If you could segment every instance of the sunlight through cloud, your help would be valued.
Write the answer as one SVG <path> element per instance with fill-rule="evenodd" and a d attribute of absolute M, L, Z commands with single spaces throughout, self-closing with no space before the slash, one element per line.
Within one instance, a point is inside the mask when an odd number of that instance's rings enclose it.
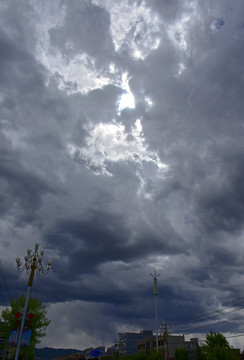
<path fill-rule="evenodd" d="M 166 164 L 162 163 L 157 153 L 149 150 L 145 140 L 140 119 L 137 119 L 130 133 L 126 131 L 125 127 L 122 123 L 114 122 L 109 124 L 105 123 L 100 123 L 90 130 L 90 136 L 86 139 L 87 146 L 82 148 L 78 148 L 71 144 L 68 147 L 68 151 L 71 157 L 79 163 L 80 163 L 97 175 L 101 175 L 114 176 L 109 169 L 109 164 L 116 163 L 134 163 L 136 166 L 136 173 L 140 180 L 140 187 L 138 191 L 140 193 L 144 193 L 145 197 L 149 199 L 151 196 L 149 195 L 155 178 L 164 176 L 168 168 Z"/>
<path fill-rule="evenodd" d="M 118 99 L 117 104 L 117 113 L 120 114 L 123 109 L 128 108 L 135 108 L 134 96 L 133 95 L 130 89 L 129 84 L 129 78 L 127 73 L 124 73 L 122 76 L 122 82 L 121 86 L 124 91 L 125 89 L 125 93 Z"/>

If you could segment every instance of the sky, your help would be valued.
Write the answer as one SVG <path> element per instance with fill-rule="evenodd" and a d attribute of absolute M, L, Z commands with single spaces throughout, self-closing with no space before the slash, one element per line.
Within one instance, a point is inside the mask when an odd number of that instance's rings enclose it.
<path fill-rule="evenodd" d="M 244 87 L 244 5 L 242 0 L 143 0 L 0 0 L 0 260 L 0 309 L 9 305 L 10 297 L 16 298 L 26 292 L 28 276 L 17 271 L 15 257 L 24 258 L 27 249 L 38 243 L 45 252 L 43 263 L 52 260 L 52 268 L 48 274 L 35 277 L 31 295 L 45 303 L 51 324 L 40 346 L 83 349 L 92 346 L 112 344 L 121 332 L 155 328 L 155 316 L 152 272 L 158 272 L 158 324 L 166 322 L 172 332 L 203 338 L 211 330 L 224 333 L 232 344 L 244 348 L 244 336 L 232 337 L 244 333 L 244 141 L 244 103 L 243 99 Z"/>

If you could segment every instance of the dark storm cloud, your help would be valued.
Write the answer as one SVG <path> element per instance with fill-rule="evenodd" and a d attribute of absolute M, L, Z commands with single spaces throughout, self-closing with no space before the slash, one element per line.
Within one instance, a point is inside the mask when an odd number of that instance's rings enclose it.
<path fill-rule="evenodd" d="M 43 132 L 34 130 L 33 124 L 38 125 L 38 118 L 45 117 L 45 113 L 49 112 L 48 107 L 52 101 L 52 114 L 55 109 L 55 101 L 49 98 L 45 103 L 44 96 L 44 84 L 45 78 L 43 70 L 28 53 L 23 50 L 8 37 L 2 34 L 2 39 L 1 43 L 3 48 L 0 57 L 2 61 L 0 74 L 1 78 L 0 90 L 4 97 L 1 104 L 1 151 L 0 162 L 1 170 L 0 174 L 1 182 L 1 212 L 4 217 L 9 211 L 16 215 L 15 221 L 33 222 L 36 218 L 36 212 L 40 205 L 42 196 L 47 193 L 57 194 L 59 191 L 57 186 L 52 182 L 51 178 L 47 179 L 43 173 L 40 177 L 40 169 L 42 165 L 33 159 L 31 161 L 31 156 L 28 150 L 28 146 L 32 147 L 32 151 L 38 151 L 39 146 L 43 146 L 44 141 L 47 149 L 51 143 L 59 146 L 59 140 L 56 142 L 56 135 L 49 132 L 43 128 Z M 25 124 L 30 127 L 23 132 L 23 124 Z M 24 144 L 17 150 L 19 142 Z M 35 105 L 33 109 L 29 108 L 31 104 Z M 39 110 L 44 110 L 41 116 Z M 24 145 L 25 140 L 29 145 Z M 40 103 L 44 100 L 44 104 Z M 17 211 L 18 215 L 14 213 Z"/>
<path fill-rule="evenodd" d="M 40 204 L 40 200 L 42 195 L 48 192 L 57 193 L 56 189 L 51 187 L 43 180 L 31 174 L 16 166 L 15 162 L 8 159 L 8 163 L 7 166 L 4 158 L 3 161 L 0 161 L 1 171 L 1 209 L 2 215 L 4 215 L 14 206 L 20 209 L 19 217 L 16 221 L 20 220 L 22 217 L 22 221 L 27 222 L 32 222 L 36 217 L 36 212 Z M 21 211 L 23 213 L 21 216 Z"/>
<path fill-rule="evenodd" d="M 66 267 L 62 269 L 62 264 L 56 264 L 54 271 L 59 278 L 68 279 L 71 275 L 74 280 L 82 273 L 85 274 L 99 271 L 99 266 L 104 263 L 111 261 L 123 261 L 128 262 L 142 259 L 146 256 L 160 254 L 180 253 L 185 252 L 184 245 L 184 240 L 165 222 L 164 234 L 159 235 L 140 221 L 132 231 L 128 224 L 128 220 L 126 214 L 114 214 L 104 211 L 92 211 L 79 220 L 71 219 L 63 219 L 58 223 L 55 224 L 55 228 L 51 230 L 51 235 L 47 234 L 46 239 L 47 244 L 58 251 L 66 263 Z"/>
<path fill-rule="evenodd" d="M 210 147 L 209 154 L 207 156 L 209 164 L 212 168 L 208 175 L 209 177 L 208 183 L 203 179 L 199 190 L 196 194 L 196 203 L 199 210 L 199 215 L 203 216 L 202 221 L 208 229 L 213 231 L 221 229 L 230 233 L 238 232 L 242 229 L 243 223 L 243 184 L 242 180 L 243 176 L 243 151 L 241 143 L 237 144 L 234 142 L 226 142 L 224 148 L 215 146 L 213 145 L 215 152 Z M 213 161 L 213 152 L 214 154 L 214 164 Z"/>

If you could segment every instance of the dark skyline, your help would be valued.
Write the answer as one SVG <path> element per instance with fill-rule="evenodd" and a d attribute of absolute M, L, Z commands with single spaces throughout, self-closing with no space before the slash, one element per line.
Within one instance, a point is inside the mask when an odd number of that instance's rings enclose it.
<path fill-rule="evenodd" d="M 9 296 L 17 297 L 27 290 L 27 276 L 17 272 L 15 257 L 24 258 L 27 248 L 33 248 L 36 242 L 46 251 L 44 261 L 52 259 L 52 268 L 48 276 L 35 277 L 32 295 L 39 298 L 46 304 L 51 324 L 40 346 L 79 348 L 112 343 L 119 332 L 153 328 L 155 323 L 152 280 L 148 275 L 155 270 L 160 274 L 158 281 L 158 320 L 168 322 L 173 332 L 189 333 L 203 338 L 209 330 L 222 332 L 227 336 L 244 333 L 243 317 L 244 245 L 243 239 L 244 219 L 244 121 L 243 82 L 244 46 L 244 6 L 242 1 L 152 0 L 68 0 L 32 0 L 0 0 L 0 215 L 1 254 L 0 303 L 1 309 L 9 304 Z M 209 311 L 219 316 L 208 320 L 213 323 L 201 328 L 198 322 L 190 325 L 187 321 L 203 314 L 210 316 Z M 243 347 L 244 337 L 233 338 L 233 344 Z"/>

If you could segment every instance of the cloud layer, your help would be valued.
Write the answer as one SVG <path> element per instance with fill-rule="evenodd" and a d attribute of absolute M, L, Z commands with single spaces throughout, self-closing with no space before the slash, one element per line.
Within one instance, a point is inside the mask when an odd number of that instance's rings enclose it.
<path fill-rule="evenodd" d="M 242 289 L 244 273 L 243 256 L 244 172 L 243 119 L 244 107 L 243 98 L 244 26 L 242 1 L 237 0 L 232 4 L 226 1 L 154 1 L 80 1 L 76 0 L 32 1 L 0 1 L 0 126 L 0 227 L 1 241 L 0 250 L 3 269 L 0 285 L 2 306 L 8 305 L 9 296 L 17 297 L 26 290 L 27 276 L 17 274 L 15 257 L 24 257 L 26 249 L 39 242 L 46 251 L 46 259 L 51 258 L 53 266 L 49 274 L 35 279 L 32 293 L 46 303 L 52 323 L 42 345 L 82 348 L 103 343 L 111 344 L 119 332 L 154 327 L 154 302 L 150 274 L 154 269 L 161 274 L 158 280 L 159 292 L 159 319 L 171 325 L 171 330 L 199 335 L 211 329 L 228 333 L 242 333 L 244 295 Z M 199 314 L 204 314 L 209 323 L 200 323 Z M 242 346 L 240 337 L 236 342 Z"/>

